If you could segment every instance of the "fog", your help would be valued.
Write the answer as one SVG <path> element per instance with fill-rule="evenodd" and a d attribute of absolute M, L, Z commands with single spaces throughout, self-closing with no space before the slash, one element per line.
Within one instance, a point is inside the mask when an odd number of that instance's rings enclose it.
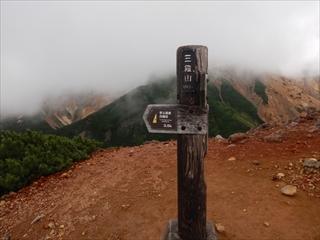
<path fill-rule="evenodd" d="M 304 73 L 319 75 L 319 1 L 275 1 L 255 2 L 251 1 L 235 2 L 206 1 L 202 2 L 164 1 L 160 2 L 110 1 L 1 1 L 1 115 L 12 113 L 31 113 L 40 109 L 42 100 L 47 96 L 69 91 L 94 90 L 100 92 L 119 94 L 146 83 L 154 77 L 165 76 L 175 74 L 177 48 L 186 45 L 204 45 L 208 47 L 209 55 L 209 69 L 229 64 L 262 71 L 270 71 L 289 76 L 294 76 Z"/>

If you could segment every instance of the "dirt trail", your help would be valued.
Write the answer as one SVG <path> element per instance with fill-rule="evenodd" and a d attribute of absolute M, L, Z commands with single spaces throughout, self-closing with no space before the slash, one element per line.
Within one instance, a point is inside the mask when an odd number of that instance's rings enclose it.
<path fill-rule="evenodd" d="M 152 142 L 136 147 L 105 150 L 92 154 L 91 158 L 79 163 L 74 164 L 72 168 L 41 179 L 7 198 L 0 208 L 0 239 L 6 239 L 9 233 L 12 239 L 160 239 L 164 229 L 170 219 L 177 219 L 177 191 L 176 140 L 164 142 Z M 207 155 L 205 159 L 205 177 L 207 185 L 207 218 L 215 224 L 220 223 L 225 227 L 226 233 L 222 234 L 218 233 L 218 239 L 320 239 L 320 174 L 300 174 L 303 161 L 308 158 L 315 158 L 320 162 L 320 128 L 315 130 L 310 126 L 315 126 L 317 119 L 305 120 L 286 126 L 273 126 L 261 127 L 251 131 L 247 139 L 230 144 L 226 139 L 209 139 Z M 291 197 L 281 194 L 280 189 L 289 182 L 298 185 L 297 195 Z M 286 176 L 278 181 L 273 177 L 280 172 Z M 275 132 L 278 138 L 264 138 Z M 42 217 L 31 226 L 31 222 L 38 216 Z M 254 160 L 259 161 L 260 165 L 253 165 Z M 229 160 L 232 156 L 236 160 Z"/>

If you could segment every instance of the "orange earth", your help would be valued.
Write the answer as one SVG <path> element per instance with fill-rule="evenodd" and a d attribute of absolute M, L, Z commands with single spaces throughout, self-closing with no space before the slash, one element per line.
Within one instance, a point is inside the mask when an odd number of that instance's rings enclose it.
<path fill-rule="evenodd" d="M 69 169 L 47 177 L 43 177 L 17 192 L 4 195 L 0 201 L 0 239 L 130 239 L 160 239 L 169 219 L 177 219 L 177 144 L 175 140 L 165 142 L 150 142 L 141 146 L 120 148 L 93 153 L 89 159 L 75 164 Z M 236 139 L 231 142 L 226 139 L 212 138 L 208 140 L 208 152 L 205 158 L 205 177 L 207 185 L 207 220 L 211 220 L 215 225 L 220 223 L 226 231 L 217 232 L 218 239 L 302 239 L 314 240 L 320 239 L 320 173 L 303 174 L 303 162 L 310 157 L 320 161 L 320 116 L 309 118 L 298 118 L 284 125 L 276 126 L 270 123 L 251 130 L 246 134 L 247 138 Z M 297 185 L 297 193 L 293 196 L 282 195 L 280 189 L 287 184 Z M 284 178 L 276 178 L 278 173 L 284 173 Z M 260 165 L 252 164 L 256 159 Z"/>

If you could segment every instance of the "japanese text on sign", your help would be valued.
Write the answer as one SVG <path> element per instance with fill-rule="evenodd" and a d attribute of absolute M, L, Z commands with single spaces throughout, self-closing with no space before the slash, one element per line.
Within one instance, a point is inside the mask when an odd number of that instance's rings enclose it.
<path fill-rule="evenodd" d="M 196 76 L 194 71 L 195 71 L 194 67 L 195 63 L 194 55 L 194 51 L 190 50 L 187 50 L 182 53 L 182 61 L 183 77 L 182 86 L 183 92 L 194 92 L 195 90 L 195 78 Z"/>
<path fill-rule="evenodd" d="M 160 108 L 156 107 L 152 109 L 151 108 L 150 113 L 148 118 L 150 123 L 150 125 L 152 129 L 157 130 L 176 131 L 177 129 L 177 125 L 176 120 L 177 122 L 177 116 L 176 109 L 172 108 Z"/>

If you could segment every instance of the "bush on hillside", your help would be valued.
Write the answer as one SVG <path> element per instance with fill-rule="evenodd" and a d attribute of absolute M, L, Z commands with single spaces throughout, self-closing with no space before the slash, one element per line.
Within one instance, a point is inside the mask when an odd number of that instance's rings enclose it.
<path fill-rule="evenodd" d="M 266 105 L 268 104 L 268 96 L 266 94 L 265 89 L 266 91 L 266 86 L 258 79 L 256 79 L 255 84 L 254 91 L 257 95 L 261 97 L 263 101 L 263 104 Z"/>
<path fill-rule="evenodd" d="M 45 135 L 40 132 L 32 131 L 28 129 L 25 133 L 19 133 L 7 131 L 3 131 L 1 135 L 0 154 L 0 195 L 10 191 L 16 191 L 29 184 L 34 180 L 54 173 L 60 171 L 65 168 L 71 167 L 73 161 L 80 161 L 89 157 L 89 153 L 96 151 L 100 148 L 101 143 L 88 139 L 77 136 L 72 139 L 54 135 Z"/>

